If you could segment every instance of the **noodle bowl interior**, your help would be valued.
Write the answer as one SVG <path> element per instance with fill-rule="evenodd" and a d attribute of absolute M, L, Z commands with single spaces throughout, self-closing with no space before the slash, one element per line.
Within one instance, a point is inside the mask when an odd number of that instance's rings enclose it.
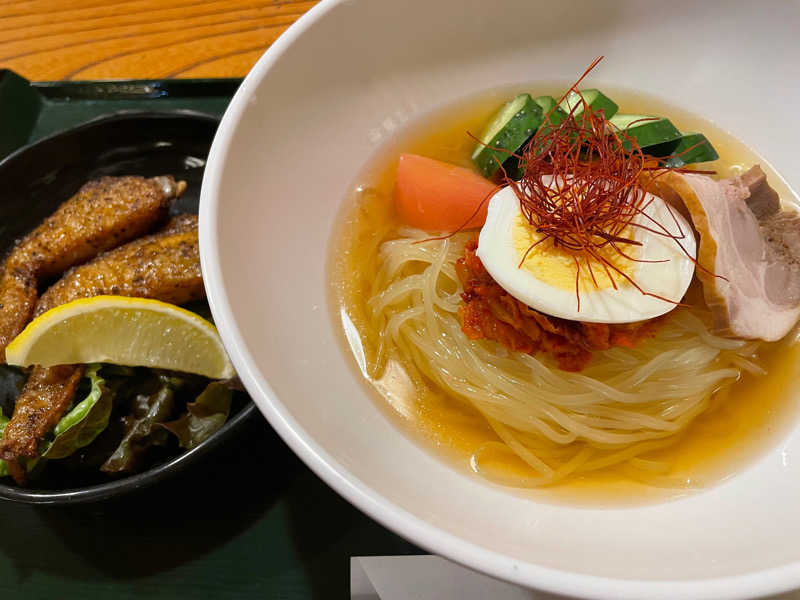
<path fill-rule="evenodd" d="M 471 169 L 474 138 L 498 104 L 520 91 L 505 89 L 485 93 L 444 108 L 412 124 L 380 149 L 359 175 L 333 238 L 330 267 L 334 319 L 342 323 L 344 342 L 378 403 L 410 434 L 466 473 L 544 500 L 638 502 L 672 497 L 707 487 L 739 471 L 786 432 L 794 417 L 793 382 L 797 380 L 798 351 L 793 332 L 775 343 L 712 334 L 712 318 L 699 281 L 693 281 L 680 306 L 670 310 L 653 331 L 630 347 L 620 345 L 591 352 L 591 359 L 577 371 L 563 370 L 557 358 L 544 352 L 519 352 L 491 339 L 471 339 L 465 334 L 459 308 L 464 301 L 458 263 L 477 230 L 461 230 L 445 237 L 407 225 L 397 214 L 394 201 L 398 156 L 410 152 Z M 645 95 L 617 90 L 612 95 L 628 113 L 666 115 L 682 131 L 703 131 L 720 155 L 713 165 L 716 180 L 735 176 L 759 162 L 785 204 L 794 198 L 774 172 L 748 148 L 707 121 Z M 567 86 L 537 86 L 559 98 Z"/>

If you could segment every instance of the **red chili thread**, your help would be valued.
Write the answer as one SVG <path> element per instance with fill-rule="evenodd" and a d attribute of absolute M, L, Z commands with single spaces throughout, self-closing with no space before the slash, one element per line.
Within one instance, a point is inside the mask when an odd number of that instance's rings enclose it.
<path fill-rule="evenodd" d="M 617 286 L 614 274 L 624 279 L 641 293 L 674 304 L 680 303 L 645 290 L 629 275 L 604 256 L 601 249 L 610 248 L 622 258 L 636 262 L 661 262 L 635 258 L 622 248 L 642 245 L 626 233 L 637 229 L 674 240 L 684 253 L 697 265 L 695 257 L 691 256 L 681 242 L 686 236 L 671 208 L 666 206 L 679 230 L 674 233 L 645 212 L 650 203 L 639 179 L 645 171 L 654 179 L 666 171 L 659 163 L 667 158 L 655 158 L 644 153 L 634 138 L 608 121 L 602 111 L 591 107 L 578 92 L 577 86 L 601 60 L 602 56 L 596 59 L 562 97 L 559 104 L 574 91 L 577 99 L 566 118 L 557 125 L 552 122 L 552 111 L 546 115 L 542 125 L 520 153 L 514 155 L 523 164 L 524 174 L 518 182 L 504 176 L 505 184 L 512 188 L 520 202 L 521 210 L 532 229 L 542 236 L 526 250 L 520 263 L 520 267 L 534 247 L 548 240 L 557 248 L 562 248 L 572 253 L 576 267 L 576 301 L 580 312 L 580 277 L 583 259 L 594 286 L 599 287 L 591 261 L 601 264 L 614 290 Z M 699 172 L 674 167 L 668 171 Z"/>
<path fill-rule="evenodd" d="M 599 55 L 567 91 L 553 109 L 545 115 L 542 124 L 520 154 L 495 147 L 524 164 L 524 173 L 519 182 L 512 180 L 497 157 L 502 183 L 483 199 L 463 225 L 450 234 L 416 242 L 446 239 L 461 231 L 500 188 L 510 186 L 519 199 L 522 212 L 533 229 L 543 236 L 527 249 L 519 264 L 520 268 L 533 248 L 550 239 L 554 247 L 562 247 L 573 253 L 576 270 L 575 286 L 577 307 L 580 312 L 580 277 L 582 256 L 594 285 L 599 287 L 592 265 L 592 258 L 600 264 L 613 288 L 618 289 L 612 270 L 626 280 L 641 293 L 677 305 L 682 304 L 642 289 L 633 279 L 603 256 L 598 250 L 608 246 L 626 260 L 643 263 L 657 263 L 666 261 L 638 259 L 625 252 L 621 245 L 642 246 L 641 242 L 621 235 L 630 227 L 673 239 L 681 250 L 699 268 L 713 276 L 720 277 L 698 263 L 681 242 L 686 236 L 671 207 L 665 205 L 679 232 L 675 235 L 645 212 L 650 202 L 643 204 L 647 196 L 639 180 L 646 171 L 651 181 L 668 171 L 714 175 L 714 170 L 697 170 L 681 167 L 664 168 L 664 161 L 684 155 L 705 142 L 701 141 L 680 153 L 658 158 L 645 154 L 634 138 L 608 121 L 602 111 L 592 108 L 578 92 L 578 86 L 604 57 Z M 556 109 L 574 91 L 579 100 L 560 124 L 554 125 L 551 118 Z M 638 216 L 652 223 L 652 227 L 635 220 Z M 644 117 L 626 126 L 653 119 L 657 117 Z M 549 184 L 543 183 L 542 176 L 553 177 Z M 478 143 L 486 144 L 470 133 L 466 133 Z"/>

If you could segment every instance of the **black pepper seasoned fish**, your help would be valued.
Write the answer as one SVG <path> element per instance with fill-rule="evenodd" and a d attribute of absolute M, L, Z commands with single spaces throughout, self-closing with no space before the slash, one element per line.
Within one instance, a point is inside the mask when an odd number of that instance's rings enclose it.
<path fill-rule="evenodd" d="M 186 187 L 185 182 L 176 182 L 170 175 L 149 179 L 136 176 L 104 177 L 83 186 L 76 195 L 65 202 L 36 229 L 17 242 L 0 269 L 0 361 L 4 361 L 4 348 L 21 331 L 30 319 L 36 303 L 38 286 L 41 281 L 57 276 L 70 267 L 80 264 L 103 252 L 145 234 L 166 218 L 171 200 L 181 195 Z"/>
<path fill-rule="evenodd" d="M 34 310 L 34 318 L 53 308 L 77 299 L 106 294 L 155 299 L 175 304 L 182 304 L 205 297 L 200 266 L 196 215 L 181 215 L 171 219 L 162 231 L 150 236 L 146 236 L 103 254 L 88 263 L 71 269 L 42 295 Z"/>
<path fill-rule="evenodd" d="M 172 219 L 161 232 L 141 238 L 103 254 L 88 263 L 72 269 L 42 295 L 33 312 L 37 316 L 48 310 L 76 299 L 108 294 L 155 299 L 176 304 L 182 304 L 205 297 L 200 266 L 196 216 L 181 215 Z M 66 365 L 52 368 L 35 367 L 16 402 L 14 412 L 0 441 L 0 458 L 12 463 L 23 457 L 36 457 L 40 442 L 70 407 L 75 392 L 76 382 L 82 375 L 84 366 Z M 16 472 L 21 478 L 25 474 L 17 468 Z"/>
<path fill-rule="evenodd" d="M 85 370 L 84 365 L 62 365 L 48 368 L 34 367 L 30 374 L 16 403 L 12 419 L 8 424 L 14 423 L 14 429 L 9 431 L 8 426 L 0 444 L 3 448 L 2 453 L 10 464 L 16 463 L 20 456 L 33 458 L 37 456 L 38 444 L 45 434 L 51 431 L 70 407 L 79 382 Z M 11 470 L 12 474 L 18 483 L 24 483 L 24 470 L 19 470 L 18 474 Z M 10 441 L 6 450 L 6 440 Z"/>

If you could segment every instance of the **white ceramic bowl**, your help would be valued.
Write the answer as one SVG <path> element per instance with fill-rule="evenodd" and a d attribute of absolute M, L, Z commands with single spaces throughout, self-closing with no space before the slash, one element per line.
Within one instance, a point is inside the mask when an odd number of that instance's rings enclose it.
<path fill-rule="evenodd" d="M 800 431 L 796 430 L 750 467 L 721 485 L 682 500 L 636 508 L 590 509 L 537 503 L 460 473 L 400 433 L 359 384 L 337 339 L 326 298 L 326 260 L 332 224 L 356 173 L 380 143 L 410 119 L 477 90 L 516 82 L 567 79 L 600 53 L 607 57 L 591 83 L 636 87 L 711 118 L 768 158 L 794 189 L 799 189 L 797 100 L 800 96 L 799 4 L 782 2 L 541 2 L 530 0 L 333 0 L 316 5 L 267 51 L 239 89 L 222 121 L 206 169 L 200 212 L 201 255 L 212 311 L 240 377 L 266 417 L 297 454 L 334 489 L 378 521 L 428 550 L 504 579 L 560 593 L 596 598 L 742 598 L 800 587 Z M 271 477 L 266 464 L 257 477 Z"/>

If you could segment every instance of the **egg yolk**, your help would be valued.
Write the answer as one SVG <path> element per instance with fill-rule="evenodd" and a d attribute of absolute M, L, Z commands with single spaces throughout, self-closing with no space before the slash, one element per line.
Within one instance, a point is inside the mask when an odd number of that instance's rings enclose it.
<path fill-rule="evenodd" d="M 512 227 L 512 238 L 517 264 L 527 255 L 521 267 L 528 270 L 540 280 L 560 289 L 574 290 L 576 285 L 576 257 L 580 263 L 579 284 L 581 290 L 601 290 L 612 288 L 613 284 L 602 261 L 592 258 L 587 260 L 586 254 L 576 253 L 564 248 L 554 246 L 553 240 L 546 240 L 535 246 L 542 238 L 542 234 L 535 232 L 523 214 L 517 214 Z M 597 253 L 606 261 L 633 279 L 638 263 L 622 256 L 609 245 L 597 249 Z M 631 285 L 623 276 L 609 267 L 608 271 L 619 289 Z M 622 250 L 630 257 L 637 259 L 639 246 L 627 245 Z M 633 232 L 625 232 L 622 237 L 633 237 Z M 589 266 L 594 274 L 593 281 Z"/>

